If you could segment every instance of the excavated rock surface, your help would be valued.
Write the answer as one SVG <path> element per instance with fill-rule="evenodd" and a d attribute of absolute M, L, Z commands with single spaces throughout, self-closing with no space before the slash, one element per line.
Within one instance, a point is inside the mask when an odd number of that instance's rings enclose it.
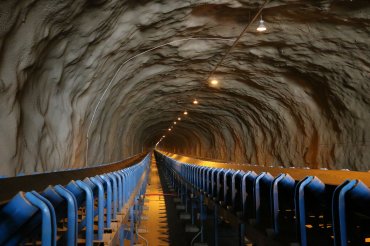
<path fill-rule="evenodd" d="M 307 1 L 271 1 L 262 12 L 268 31 L 262 34 L 255 32 L 257 22 L 253 23 L 239 43 L 214 75 L 220 82 L 217 88 L 210 87 L 205 79 L 263 2 L 256 0 L 171 1 L 93 0 L 85 1 L 63 0 L 4 0 L 0 4 L 0 175 L 14 175 L 19 172 L 48 171 L 85 166 L 87 142 L 86 135 L 97 103 L 118 69 L 122 66 L 102 99 L 90 129 L 88 159 L 89 165 L 119 160 L 153 147 L 163 134 L 168 135 L 158 146 L 163 149 L 196 156 L 265 165 L 324 167 L 336 169 L 370 170 L 370 4 L 369 0 Z M 139 56 L 122 65 L 128 59 L 151 48 L 175 40 L 191 37 L 204 38 L 200 40 L 178 41 Z M 190 113 L 168 134 L 167 128 L 185 109 Z M 201 103 L 196 106 L 191 103 L 195 97 Z"/>

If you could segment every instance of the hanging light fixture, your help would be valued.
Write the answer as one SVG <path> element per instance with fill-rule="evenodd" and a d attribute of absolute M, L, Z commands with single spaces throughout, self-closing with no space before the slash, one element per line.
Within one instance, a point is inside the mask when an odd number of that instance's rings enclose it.
<path fill-rule="evenodd" d="M 176 119 L 179 121 L 181 121 L 181 118 L 179 117 Z"/>
<path fill-rule="evenodd" d="M 193 104 L 197 105 L 199 103 L 197 99 L 194 99 Z"/>
<path fill-rule="evenodd" d="M 188 115 L 188 112 L 186 111 L 185 110 L 183 114 L 185 115 Z"/>
<path fill-rule="evenodd" d="M 256 30 L 259 32 L 263 32 L 267 30 L 266 25 L 265 27 L 264 22 L 262 18 L 262 14 L 261 16 L 261 20 L 260 18 L 259 24 Z"/>
<path fill-rule="evenodd" d="M 211 85 L 215 86 L 218 85 L 218 80 L 217 79 L 213 79 L 210 81 Z"/>
<path fill-rule="evenodd" d="M 174 122 L 175 126 L 177 123 L 175 120 Z"/>
<path fill-rule="evenodd" d="M 171 131 L 173 129 L 169 128 L 168 127 L 168 131 Z"/>

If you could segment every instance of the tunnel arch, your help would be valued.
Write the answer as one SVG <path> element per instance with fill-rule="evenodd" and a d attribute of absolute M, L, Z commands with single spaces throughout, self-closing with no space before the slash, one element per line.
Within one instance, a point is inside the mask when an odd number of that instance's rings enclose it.
<path fill-rule="evenodd" d="M 46 171 L 85 166 L 86 159 L 86 135 L 89 135 L 88 165 L 92 165 L 119 160 L 150 148 L 161 138 L 162 132 L 185 110 L 189 110 L 189 122 L 182 122 L 167 141 L 169 151 L 177 136 L 186 148 L 177 148 L 185 154 L 245 163 L 338 169 L 345 168 L 364 171 L 369 170 L 370 117 L 368 44 L 369 28 L 369 2 L 362 0 L 347 2 L 329 2 L 275 1 L 266 5 L 263 15 L 268 31 L 262 34 L 255 31 L 257 23 L 253 23 L 214 74 L 219 81 L 218 88 L 210 88 L 205 80 L 232 42 L 251 19 L 263 1 L 190 1 L 180 3 L 162 0 L 155 9 L 152 2 L 131 3 L 110 0 L 102 2 L 99 7 L 83 2 L 53 2 L 52 8 L 46 8 L 40 0 L 31 5 L 20 0 L 15 2 L 7 1 L 0 4 L 7 21 L 1 23 L 0 40 L 0 162 L 0 174 L 11 175 L 21 172 Z M 120 69 L 121 63 L 154 47 L 187 37 L 196 37 L 210 40 L 189 40 L 164 46 L 131 60 Z M 93 117 L 95 107 L 106 89 L 107 93 Z M 195 96 L 201 102 L 195 107 L 191 103 Z"/>

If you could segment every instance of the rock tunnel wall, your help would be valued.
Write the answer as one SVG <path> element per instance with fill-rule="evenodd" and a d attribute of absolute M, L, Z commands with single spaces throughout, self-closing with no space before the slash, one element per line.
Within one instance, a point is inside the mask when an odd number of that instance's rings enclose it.
<path fill-rule="evenodd" d="M 96 106 L 101 99 L 89 132 L 88 165 L 119 160 L 153 147 L 162 135 L 167 136 L 158 146 L 162 149 L 196 156 L 263 165 L 301 166 L 370 170 L 370 41 L 370 2 L 365 0 L 337 1 L 271 1 L 263 11 L 263 17 L 268 28 L 267 32 L 260 34 L 255 31 L 257 23 L 253 23 L 241 40 L 214 75 L 220 82 L 217 87 L 210 87 L 205 80 L 227 49 L 256 12 L 262 1 L 230 1 L 225 0 L 203 1 L 110 1 L 4 0 L 0 5 L 0 175 L 11 175 L 21 172 L 50 171 L 84 166 L 86 161 L 87 133 Z M 155 46 L 190 37 L 198 39 L 175 42 L 139 56 L 122 65 L 128 59 Z M 166 128 L 186 109 L 189 113 L 169 134 Z M 199 99 L 200 105 L 191 105 L 194 98 Z M 103 98 L 100 97 L 112 82 Z"/>

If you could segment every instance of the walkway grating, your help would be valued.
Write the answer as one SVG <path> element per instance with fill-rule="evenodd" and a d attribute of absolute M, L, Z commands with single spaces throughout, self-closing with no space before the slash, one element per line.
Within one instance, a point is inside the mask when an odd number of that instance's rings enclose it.
<path fill-rule="evenodd" d="M 148 209 L 143 211 L 143 216 L 147 217 L 147 219 L 141 221 L 140 229 L 146 233 L 141 233 L 141 236 L 145 238 L 148 242 L 150 246 L 165 246 L 170 245 L 169 232 L 167 217 L 165 198 L 162 187 L 156 163 L 154 156 L 151 161 L 149 179 L 148 184 L 145 195 L 146 199 L 145 201 L 145 205 Z M 146 245 L 144 240 L 140 238 L 139 243 L 143 245 Z"/>

